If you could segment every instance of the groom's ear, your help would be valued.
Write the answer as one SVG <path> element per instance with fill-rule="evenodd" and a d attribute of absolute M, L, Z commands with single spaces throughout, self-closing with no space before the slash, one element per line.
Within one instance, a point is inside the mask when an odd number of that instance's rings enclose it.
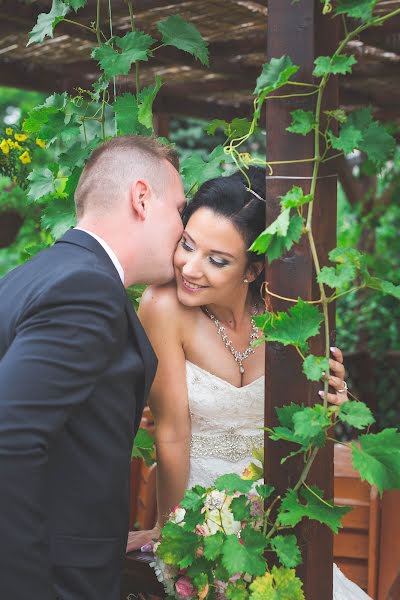
<path fill-rule="evenodd" d="M 130 204 L 136 218 L 143 221 L 146 219 L 149 208 L 150 199 L 152 194 L 149 184 L 146 180 L 142 179 L 138 179 L 133 182 L 130 187 Z"/>

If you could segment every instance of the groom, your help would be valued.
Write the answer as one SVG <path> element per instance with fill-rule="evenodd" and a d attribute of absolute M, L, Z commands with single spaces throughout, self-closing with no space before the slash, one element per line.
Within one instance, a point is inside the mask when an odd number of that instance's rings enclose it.
<path fill-rule="evenodd" d="M 95 150 L 82 173 L 76 193 L 77 228 L 69 231 L 51 247 L 10 273 L 0 283 L 0 600 L 120 600 L 120 577 L 126 545 L 128 522 L 130 454 L 134 435 L 140 421 L 144 401 L 155 373 L 156 358 L 123 288 L 139 283 L 163 283 L 173 278 L 172 256 L 182 232 L 180 212 L 185 202 L 176 154 L 153 139 L 138 137 L 113 138 Z"/>

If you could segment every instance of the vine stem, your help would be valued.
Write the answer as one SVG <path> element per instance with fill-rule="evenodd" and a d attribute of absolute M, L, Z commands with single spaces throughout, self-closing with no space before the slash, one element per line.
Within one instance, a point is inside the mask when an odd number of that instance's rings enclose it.
<path fill-rule="evenodd" d="M 270 295 L 274 297 L 288 302 L 297 303 L 298 299 L 295 299 L 281 296 L 270 291 L 266 281 L 265 288 L 266 292 Z M 320 304 L 322 300 L 318 299 L 320 300 L 313 300 L 304 301 L 308 304 Z"/>
<path fill-rule="evenodd" d="M 134 32 L 136 31 L 135 23 L 134 19 L 133 6 L 132 0 L 126 0 L 128 7 L 131 25 L 131 29 L 133 33 Z M 138 95 L 140 91 L 140 77 L 139 64 L 137 60 L 135 63 L 135 79 L 136 95 Z"/>

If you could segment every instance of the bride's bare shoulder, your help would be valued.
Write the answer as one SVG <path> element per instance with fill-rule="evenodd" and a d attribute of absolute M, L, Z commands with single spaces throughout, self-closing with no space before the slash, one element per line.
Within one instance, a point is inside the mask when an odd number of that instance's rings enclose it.
<path fill-rule="evenodd" d="M 152 285 L 147 287 L 141 299 L 138 313 L 140 320 L 145 321 L 151 319 L 158 322 L 175 322 L 175 324 L 185 318 L 188 309 L 182 305 L 178 300 L 175 283 L 172 282 L 167 284 L 158 286 Z"/>

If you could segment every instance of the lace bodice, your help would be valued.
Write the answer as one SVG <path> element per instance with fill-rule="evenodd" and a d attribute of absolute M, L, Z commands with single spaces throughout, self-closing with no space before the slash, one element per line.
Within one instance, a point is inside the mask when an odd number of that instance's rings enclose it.
<path fill-rule="evenodd" d="M 252 461 L 251 450 L 254 446 L 262 447 L 263 443 L 264 409 L 264 376 L 239 389 L 226 381 L 186 360 L 186 374 L 189 406 L 192 428 L 192 437 L 188 488 L 198 484 L 208 487 L 222 474 L 231 473 L 240 473 Z M 346 578 L 337 567 L 333 564 L 333 600 L 372 600 L 359 587 Z"/>

